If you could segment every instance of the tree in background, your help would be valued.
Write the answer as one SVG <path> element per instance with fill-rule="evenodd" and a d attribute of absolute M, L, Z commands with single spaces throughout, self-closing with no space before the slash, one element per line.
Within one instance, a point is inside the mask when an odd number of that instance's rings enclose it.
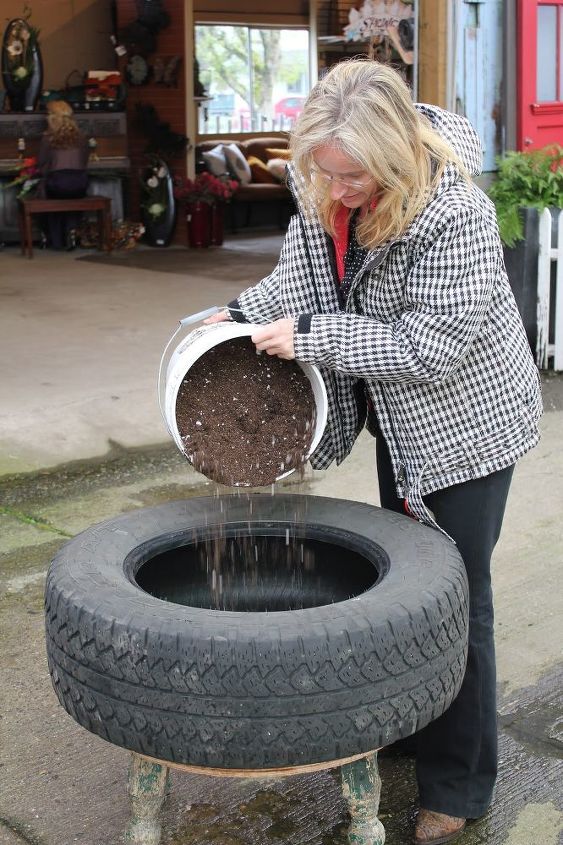
<path fill-rule="evenodd" d="M 272 101 L 274 84 L 280 75 L 282 54 L 280 45 L 281 31 L 274 29 L 251 29 L 251 52 L 252 66 L 249 68 L 249 31 L 247 27 L 231 26 L 197 26 L 196 31 L 196 53 L 200 68 L 200 78 L 207 91 L 218 91 L 227 88 L 235 92 L 248 104 L 249 112 L 255 111 L 259 116 L 272 117 Z M 252 92 L 248 89 L 252 79 Z"/>

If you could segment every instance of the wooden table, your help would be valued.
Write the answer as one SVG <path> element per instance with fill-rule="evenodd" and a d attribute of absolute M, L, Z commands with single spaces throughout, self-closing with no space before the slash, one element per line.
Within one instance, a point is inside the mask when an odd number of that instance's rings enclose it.
<path fill-rule="evenodd" d="M 34 198 L 19 200 L 19 219 L 21 246 L 22 255 L 27 253 L 29 259 L 33 258 L 32 223 L 32 215 L 40 213 L 61 212 L 96 211 L 98 219 L 100 249 L 111 251 L 111 201 L 109 197 L 95 196 L 88 196 L 78 199 L 42 199 Z"/>

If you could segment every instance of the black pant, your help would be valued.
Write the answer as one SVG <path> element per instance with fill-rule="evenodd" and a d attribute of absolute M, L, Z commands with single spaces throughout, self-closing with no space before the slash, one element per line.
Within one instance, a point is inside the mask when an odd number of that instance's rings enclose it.
<path fill-rule="evenodd" d="M 45 181 L 45 193 L 48 198 L 61 199 L 68 199 L 81 198 L 85 196 L 88 184 L 88 175 L 86 171 L 76 170 L 58 170 L 48 174 Z M 70 230 L 76 228 L 80 219 L 80 215 L 73 212 L 50 212 L 47 216 L 48 235 L 51 246 L 55 249 L 63 249 L 66 245 L 67 237 Z"/>
<path fill-rule="evenodd" d="M 442 489 L 423 498 L 434 515 L 436 522 L 455 540 L 466 567 L 469 585 L 470 603 L 468 663 L 461 690 L 449 709 L 416 735 L 416 766 L 420 803 L 423 808 L 465 818 L 478 818 L 486 812 L 490 804 L 497 771 L 496 673 L 493 625 L 494 621 L 490 571 L 491 555 L 500 534 L 508 492 L 514 467 L 512 466 L 487 476 Z M 388 449 L 382 435 L 377 433 L 377 466 L 382 507 L 405 513 L 403 501 L 397 497 Z"/>

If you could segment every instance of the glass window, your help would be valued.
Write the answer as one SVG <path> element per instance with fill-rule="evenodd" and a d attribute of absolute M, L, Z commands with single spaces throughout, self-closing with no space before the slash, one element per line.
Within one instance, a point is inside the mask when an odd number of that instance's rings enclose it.
<path fill-rule="evenodd" d="M 558 8 L 554 5 L 538 5 L 537 10 L 537 98 L 538 102 L 551 102 L 558 99 L 557 84 L 557 76 L 558 20 Z"/>
<path fill-rule="evenodd" d="M 263 131 L 282 131 L 290 129 L 300 112 L 309 89 L 309 35 L 307 30 L 297 29 L 263 28 L 248 26 L 198 24 L 195 28 L 195 49 L 199 70 L 199 78 L 209 99 L 199 110 L 199 123 L 198 130 L 200 134 L 221 134 Z"/>

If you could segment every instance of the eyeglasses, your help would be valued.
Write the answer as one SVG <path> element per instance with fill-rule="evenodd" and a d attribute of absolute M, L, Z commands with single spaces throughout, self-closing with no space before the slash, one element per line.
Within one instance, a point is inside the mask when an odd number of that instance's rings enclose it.
<path fill-rule="evenodd" d="M 354 180 L 350 180 L 336 176 L 330 175 L 312 167 L 310 170 L 310 175 L 312 183 L 318 187 L 325 187 L 333 183 L 337 183 L 342 186 L 354 189 L 364 189 L 373 181 L 373 177 L 368 177 L 362 181 Z"/>

